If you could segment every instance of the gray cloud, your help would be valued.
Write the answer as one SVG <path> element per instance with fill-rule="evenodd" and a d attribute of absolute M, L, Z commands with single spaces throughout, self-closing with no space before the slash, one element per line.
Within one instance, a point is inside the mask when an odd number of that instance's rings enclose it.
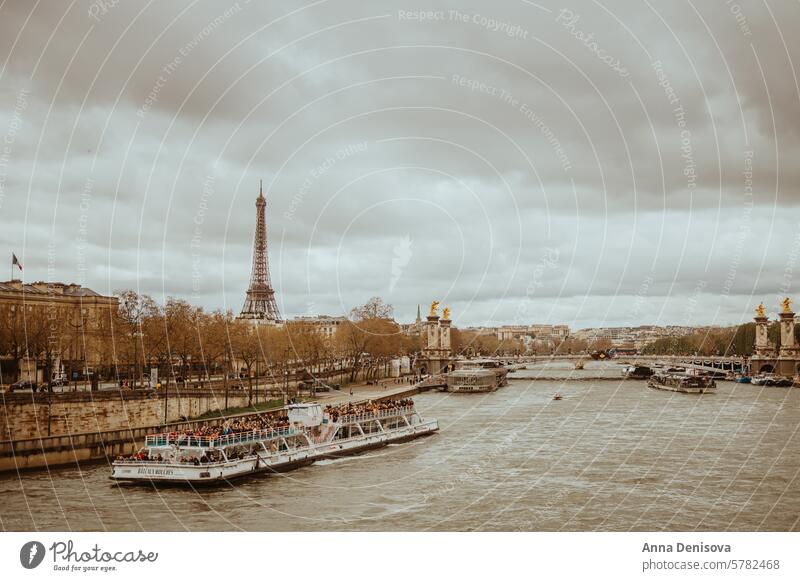
<path fill-rule="evenodd" d="M 800 199 L 800 90 L 797 83 L 798 41 L 790 26 L 799 16 L 795 3 L 742 4 L 734 15 L 731 5 L 573 2 L 561 6 L 510 1 L 490 6 L 480 2 L 370 3 L 318 1 L 263 4 L 240 2 L 131 3 L 82 2 L 48 7 L 13 0 L 0 7 L 0 96 L 7 105 L 0 113 L 0 247 L 24 257 L 27 278 L 53 278 L 81 282 L 103 292 L 130 287 L 158 296 L 183 296 L 211 308 L 240 308 L 248 281 L 258 179 L 267 186 L 272 275 L 284 313 L 340 313 L 378 293 L 394 304 L 400 318 L 413 318 L 417 305 L 438 297 L 453 307 L 458 323 L 549 321 L 583 325 L 635 323 L 730 323 L 747 318 L 754 303 L 796 289 L 793 280 L 800 229 L 793 214 Z M 555 251 L 559 260 L 542 269 L 542 258 Z M 635 321 L 630 321 L 633 301 L 639 306 Z"/>

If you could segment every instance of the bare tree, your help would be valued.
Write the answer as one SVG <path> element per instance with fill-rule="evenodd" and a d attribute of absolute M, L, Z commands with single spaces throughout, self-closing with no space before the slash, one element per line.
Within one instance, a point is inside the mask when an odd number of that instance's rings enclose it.
<path fill-rule="evenodd" d="M 154 300 L 147 295 L 139 294 L 132 290 L 127 290 L 118 293 L 119 301 L 118 319 L 123 329 L 125 340 L 122 344 L 125 349 L 124 357 L 131 366 L 132 375 L 135 382 L 142 383 L 142 359 L 144 355 L 143 342 L 143 323 L 146 317 L 158 316 L 159 309 Z"/>

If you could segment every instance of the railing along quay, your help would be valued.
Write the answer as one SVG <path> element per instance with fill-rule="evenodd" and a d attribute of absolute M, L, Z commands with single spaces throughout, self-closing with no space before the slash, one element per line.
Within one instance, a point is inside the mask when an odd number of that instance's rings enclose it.
<path fill-rule="evenodd" d="M 7 404 L 17 404 L 34 402 L 38 404 L 45 404 L 49 402 L 70 403 L 108 401 L 120 399 L 127 400 L 132 400 L 172 398 L 211 398 L 224 399 L 226 395 L 231 396 L 245 396 L 249 394 L 249 390 L 236 389 L 210 388 L 195 388 L 191 387 L 177 388 L 171 387 L 167 390 L 163 389 L 159 390 L 142 388 L 132 389 L 106 389 L 98 391 L 86 391 L 36 392 L 26 391 L 10 392 L 4 391 L 0 392 L 0 400 Z M 268 400 L 284 393 L 278 389 L 261 389 L 252 390 L 253 399 Z"/>

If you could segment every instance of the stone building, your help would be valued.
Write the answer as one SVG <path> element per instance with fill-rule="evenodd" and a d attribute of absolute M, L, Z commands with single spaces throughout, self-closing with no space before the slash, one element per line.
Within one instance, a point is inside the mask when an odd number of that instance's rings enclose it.
<path fill-rule="evenodd" d="M 333 340 L 340 325 L 348 320 L 345 316 L 337 316 L 319 315 L 317 316 L 299 316 L 293 319 L 292 322 L 306 324 L 310 325 L 317 329 L 320 334 L 327 340 Z"/>
<path fill-rule="evenodd" d="M 72 377 L 73 372 L 83 376 L 109 358 L 111 318 L 118 308 L 118 297 L 101 295 L 93 290 L 74 284 L 38 282 L 26 284 L 18 280 L 0 282 L 0 383 L 7 384 L 20 379 L 30 379 L 44 383 L 47 372 L 53 377 Z"/>

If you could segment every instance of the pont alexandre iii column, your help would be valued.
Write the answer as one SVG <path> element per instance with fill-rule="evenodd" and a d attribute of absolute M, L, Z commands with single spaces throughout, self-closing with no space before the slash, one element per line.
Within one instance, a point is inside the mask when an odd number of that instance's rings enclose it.
<path fill-rule="evenodd" d="M 793 358 L 798 356 L 798 346 L 795 337 L 794 329 L 795 321 L 795 314 L 791 308 L 791 302 L 789 298 L 785 298 L 782 303 L 783 309 L 779 315 L 780 327 L 780 345 L 779 356 Z"/>
<path fill-rule="evenodd" d="M 426 323 L 426 349 L 431 350 L 439 350 L 439 315 L 428 315 Z"/>
<path fill-rule="evenodd" d="M 446 313 L 445 318 L 440 320 L 440 348 L 444 353 L 445 356 L 449 356 L 451 351 L 451 321 Z M 446 308 L 445 312 L 447 312 Z"/>
<path fill-rule="evenodd" d="M 761 357 L 768 357 L 773 355 L 771 346 L 768 337 L 768 327 L 769 321 L 765 313 L 763 302 L 756 309 L 756 315 L 754 319 L 756 324 L 755 333 L 755 342 L 754 355 Z"/>

